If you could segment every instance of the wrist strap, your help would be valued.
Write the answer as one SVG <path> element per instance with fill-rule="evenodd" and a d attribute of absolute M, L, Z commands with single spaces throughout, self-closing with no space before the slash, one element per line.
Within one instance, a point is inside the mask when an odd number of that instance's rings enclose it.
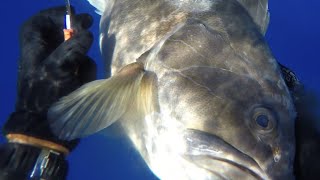
<path fill-rule="evenodd" d="M 69 154 L 69 150 L 65 147 L 59 144 L 49 141 L 33 137 L 21 134 L 7 134 L 6 137 L 9 142 L 13 143 L 17 143 L 29 145 L 38 147 L 46 149 L 51 149 L 51 150 L 63 153 L 64 155 L 68 155 Z"/>
<path fill-rule="evenodd" d="M 52 150 L 44 149 L 42 149 L 37 159 L 29 176 L 30 180 L 49 180 L 64 179 L 63 176 L 58 175 L 54 174 L 54 170 L 60 169 L 60 171 L 66 166 L 62 166 L 64 165 L 57 163 L 63 161 L 60 153 L 59 153 Z M 62 171 L 62 175 L 66 175 L 65 174 L 66 171 Z"/>

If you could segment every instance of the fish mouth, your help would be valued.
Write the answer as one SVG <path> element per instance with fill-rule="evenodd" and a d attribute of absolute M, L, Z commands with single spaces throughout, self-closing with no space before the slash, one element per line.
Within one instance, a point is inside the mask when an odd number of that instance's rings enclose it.
<path fill-rule="evenodd" d="M 254 159 L 246 154 L 240 151 L 220 138 L 212 134 L 207 133 L 202 131 L 191 129 L 189 129 L 185 132 L 184 137 L 186 141 L 187 147 L 186 153 L 184 154 L 186 159 L 194 164 L 212 174 L 212 176 L 218 179 L 271 179 L 268 176 Z"/>

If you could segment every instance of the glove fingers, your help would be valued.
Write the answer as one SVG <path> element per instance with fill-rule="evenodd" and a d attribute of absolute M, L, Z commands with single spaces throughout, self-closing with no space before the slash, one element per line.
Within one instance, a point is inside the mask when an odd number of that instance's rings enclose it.
<path fill-rule="evenodd" d="M 77 32 L 78 30 L 78 32 L 83 30 L 86 29 L 90 28 L 93 22 L 93 20 L 92 16 L 86 13 L 84 13 L 76 15 L 73 19 L 73 27 Z"/>
<path fill-rule="evenodd" d="M 32 69 L 37 66 L 38 66 L 41 61 L 45 59 L 48 55 L 62 43 L 64 39 L 63 34 L 64 19 L 65 11 L 65 7 L 60 7 L 56 8 L 52 8 L 47 10 L 42 11 L 28 20 L 23 25 L 20 32 L 20 45 L 22 50 L 21 54 L 22 60 L 21 64 L 28 67 L 28 69 Z M 37 51 L 33 50 L 37 48 Z"/>
<path fill-rule="evenodd" d="M 61 30 L 65 28 L 65 23 L 66 7 L 64 6 L 60 6 L 62 7 L 51 8 L 40 12 L 38 16 L 50 17 L 50 20 L 55 23 L 56 27 L 61 29 Z M 72 25 L 75 30 L 80 31 L 84 29 L 88 29 L 92 24 L 93 20 L 92 16 L 86 13 L 79 14 L 75 14 L 75 10 L 73 6 L 71 6 L 72 21 L 71 20 Z"/>
<path fill-rule="evenodd" d="M 33 18 L 25 24 L 22 28 L 20 39 L 21 46 L 22 50 L 26 50 L 26 54 L 29 58 L 34 57 L 37 59 L 42 59 L 49 54 L 61 44 L 64 40 L 63 30 L 64 28 L 64 16 L 42 16 L 40 15 Z M 92 25 L 93 19 L 89 14 L 80 14 L 75 16 L 74 21 L 74 29 L 76 30 L 76 34 L 82 31 L 88 29 Z M 38 51 L 31 51 L 35 54 L 30 54 L 30 49 L 34 49 L 34 47 Z M 40 57 L 43 56 L 43 58 Z"/>
<path fill-rule="evenodd" d="M 97 66 L 96 64 L 90 57 L 86 56 L 84 58 L 83 56 L 82 62 L 79 67 L 79 71 L 78 69 L 79 74 L 79 78 L 82 84 L 83 84 L 87 83 L 96 79 Z"/>
<path fill-rule="evenodd" d="M 29 26 L 25 27 L 20 37 L 21 55 L 20 64 L 27 69 L 31 70 L 37 67 L 50 53 L 56 49 L 63 40 L 63 32 L 59 33 L 59 30 L 56 28 L 48 28 L 52 26 L 52 22 L 45 20 L 43 22 L 44 16 L 33 21 L 35 24 L 41 21 L 42 22 L 41 27 L 37 25 Z"/>
<path fill-rule="evenodd" d="M 66 7 L 64 6 L 60 6 L 62 7 L 58 7 L 45 10 L 40 12 L 39 15 L 40 16 L 45 16 L 50 17 L 50 20 L 55 23 L 56 27 L 62 30 L 65 28 L 65 23 Z M 88 29 L 92 24 L 93 20 L 92 16 L 86 13 L 79 14 L 75 14 L 75 10 L 73 6 L 71 6 L 72 21 L 71 22 L 72 28 L 73 28 L 78 31 L 80 31 L 84 29 Z"/>
<path fill-rule="evenodd" d="M 55 7 L 44 10 L 39 12 L 40 13 L 35 16 L 40 16 L 49 17 L 53 23 L 54 22 L 56 25 L 56 26 L 62 29 L 64 27 L 65 23 L 66 7 L 64 6 L 58 6 L 60 7 Z M 74 7 L 71 6 L 71 13 L 74 14 L 75 12 Z"/>
<path fill-rule="evenodd" d="M 52 68 L 61 68 L 70 67 L 70 68 L 78 66 L 82 64 L 83 58 L 81 58 L 85 56 L 88 51 L 93 41 L 93 37 L 91 33 L 88 31 L 83 31 L 76 34 L 70 39 L 61 44 L 44 62 L 47 67 Z"/>
<path fill-rule="evenodd" d="M 21 29 L 21 33 L 26 33 L 37 32 L 37 33 L 50 34 L 47 32 L 43 30 L 52 29 L 57 29 L 57 31 L 61 31 L 62 34 L 62 29 L 64 28 L 65 24 L 65 19 L 66 9 L 65 5 L 60 7 L 56 7 L 41 11 L 37 14 L 24 23 Z M 75 8 L 71 7 L 73 13 L 74 13 L 74 9 Z"/>
<path fill-rule="evenodd" d="M 55 87 L 55 83 L 51 83 L 52 87 L 48 86 L 50 90 L 47 90 L 47 92 L 41 92 L 42 95 L 46 95 L 42 97 L 50 96 L 55 97 L 61 97 L 66 95 L 78 88 L 82 85 L 86 83 L 96 79 L 96 65 L 94 61 L 87 56 L 76 52 L 69 55 L 67 59 L 65 59 L 64 63 L 59 68 L 55 68 L 52 66 L 46 66 L 45 72 L 50 71 L 50 77 L 54 77 L 49 82 L 60 82 L 60 86 L 63 87 L 63 91 L 61 91 Z M 50 102 L 53 102 L 57 100 L 51 98 Z M 46 103 L 49 99 L 44 98 L 42 99 L 46 99 Z M 43 107 L 42 105 L 37 107 Z"/>

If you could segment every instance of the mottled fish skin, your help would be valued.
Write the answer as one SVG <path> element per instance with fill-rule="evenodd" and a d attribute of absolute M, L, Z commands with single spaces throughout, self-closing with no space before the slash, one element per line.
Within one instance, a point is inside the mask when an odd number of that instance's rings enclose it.
<path fill-rule="evenodd" d="M 197 175 L 204 173 L 197 179 L 231 179 L 239 177 L 250 179 L 293 179 L 294 139 L 294 124 L 295 112 L 290 95 L 282 77 L 277 63 L 264 39 L 261 29 L 241 4 L 235 0 L 186 0 L 182 1 L 174 0 L 118 0 L 112 2 L 112 9 L 102 15 L 101 28 L 101 47 L 106 63 L 106 71 L 113 74 L 126 65 L 137 61 L 144 63 L 145 69 L 154 72 L 158 79 L 158 102 L 160 110 L 158 115 L 153 115 L 150 121 L 154 120 L 153 128 L 159 128 L 162 120 L 166 118 L 179 124 L 179 134 L 182 129 L 187 131 L 193 129 L 210 135 L 194 137 L 218 137 L 229 150 L 222 158 L 209 151 L 211 147 L 202 145 L 211 142 L 210 138 L 200 141 L 190 135 L 185 138 L 186 142 L 198 142 L 194 144 L 187 144 L 187 149 L 194 149 L 182 153 L 186 158 L 180 161 L 183 167 L 198 168 Z M 171 178 L 165 175 L 159 166 L 148 146 L 148 135 L 147 131 L 148 125 L 147 118 L 140 125 L 127 127 L 126 121 L 122 123 L 131 139 L 152 170 L 162 179 Z M 255 120 L 261 114 L 269 117 L 269 124 L 267 128 L 260 127 Z M 184 171 L 180 177 L 192 179 L 191 171 Z M 238 155 L 234 155 L 235 150 L 242 155 L 244 164 L 237 162 Z M 153 142 L 152 148 L 158 148 L 157 142 Z M 163 166 L 170 163 L 178 164 L 169 160 Z M 248 164 L 256 164 L 248 168 Z"/>

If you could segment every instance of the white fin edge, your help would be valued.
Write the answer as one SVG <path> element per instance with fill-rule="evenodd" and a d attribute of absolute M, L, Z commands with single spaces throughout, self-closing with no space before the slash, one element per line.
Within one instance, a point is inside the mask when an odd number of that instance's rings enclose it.
<path fill-rule="evenodd" d="M 100 15 L 102 15 L 105 10 L 106 6 L 107 6 L 107 2 L 105 2 L 109 0 L 88 0 L 89 3 L 96 8 L 96 13 Z"/>
<path fill-rule="evenodd" d="M 259 27 L 262 34 L 265 35 L 266 32 L 268 27 L 269 23 L 270 16 L 268 6 L 268 0 L 238 0 L 238 1 L 248 12 L 254 21 Z"/>

